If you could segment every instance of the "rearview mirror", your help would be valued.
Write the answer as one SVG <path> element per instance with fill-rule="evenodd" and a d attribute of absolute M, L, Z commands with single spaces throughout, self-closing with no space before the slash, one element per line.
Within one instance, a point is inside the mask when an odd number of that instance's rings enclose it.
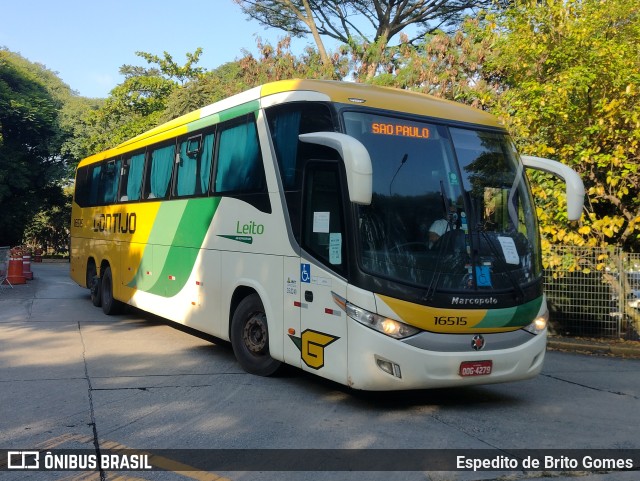
<path fill-rule="evenodd" d="M 369 154 L 363 144 L 354 138 L 344 134 L 335 132 L 315 132 L 313 133 L 303 134 L 299 135 L 300 141 L 329 147 L 337 151 L 343 160 L 345 167 L 350 201 L 357 204 L 368 205 L 371 203 L 372 195 L 372 166 Z"/>
<path fill-rule="evenodd" d="M 569 220 L 574 221 L 579 219 L 581 215 L 584 202 L 585 189 L 582 181 L 578 174 L 571 168 L 559 162 L 549 159 L 531 156 L 521 155 L 522 160 L 525 167 L 543 171 L 556 175 L 565 181 L 566 185 L 567 212 Z"/>

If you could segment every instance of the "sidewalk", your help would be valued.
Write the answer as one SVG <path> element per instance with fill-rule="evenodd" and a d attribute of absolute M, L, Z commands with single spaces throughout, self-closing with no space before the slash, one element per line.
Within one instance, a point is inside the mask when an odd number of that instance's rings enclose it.
<path fill-rule="evenodd" d="M 558 336 L 550 336 L 548 339 L 548 349 L 569 352 L 633 358 L 640 358 L 640 341 L 631 341 L 615 339 L 574 338 Z"/>

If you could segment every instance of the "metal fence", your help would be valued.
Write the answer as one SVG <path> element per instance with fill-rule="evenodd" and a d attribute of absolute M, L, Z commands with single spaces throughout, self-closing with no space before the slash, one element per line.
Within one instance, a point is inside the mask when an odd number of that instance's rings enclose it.
<path fill-rule="evenodd" d="M 550 332 L 560 335 L 627 339 L 638 340 L 640 331 L 640 254 L 627 253 L 617 248 L 600 249 L 596 248 L 562 247 L 554 247 L 544 253 L 545 275 L 545 286 L 550 312 Z"/>

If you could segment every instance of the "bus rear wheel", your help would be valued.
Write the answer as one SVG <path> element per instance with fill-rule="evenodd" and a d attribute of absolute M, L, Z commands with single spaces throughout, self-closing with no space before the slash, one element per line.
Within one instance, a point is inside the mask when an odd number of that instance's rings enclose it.
<path fill-rule="evenodd" d="M 230 337 L 234 353 L 239 363 L 245 371 L 255 375 L 270 376 L 277 371 L 281 363 L 270 356 L 269 349 L 269 339 L 267 319 L 262 302 L 257 294 L 252 294 L 242 300 L 235 311 L 231 323 Z"/>
<path fill-rule="evenodd" d="M 112 315 L 117 314 L 120 312 L 122 304 L 113 297 L 113 278 L 110 266 L 105 268 L 100 284 L 102 303 L 102 310 L 107 315 Z"/>
<path fill-rule="evenodd" d="M 100 307 L 102 303 L 102 299 L 101 292 L 102 290 L 100 277 L 97 274 L 97 270 L 94 262 L 89 262 L 87 269 L 86 280 L 86 284 L 90 291 L 90 295 L 92 303 L 95 307 Z"/>

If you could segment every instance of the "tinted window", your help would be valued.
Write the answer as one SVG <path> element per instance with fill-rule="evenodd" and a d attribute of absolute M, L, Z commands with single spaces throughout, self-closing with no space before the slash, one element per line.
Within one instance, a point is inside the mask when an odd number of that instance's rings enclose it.
<path fill-rule="evenodd" d="M 334 269 L 342 270 L 345 264 L 344 245 L 345 237 L 342 200 L 339 175 L 337 164 L 318 164 L 309 169 L 305 178 L 303 236 L 303 244 L 306 249 Z"/>
<path fill-rule="evenodd" d="M 209 133 L 205 135 L 201 134 L 187 138 L 180 142 L 179 147 L 179 158 L 176 170 L 175 196 L 189 196 L 205 194 L 209 191 L 210 176 L 212 163 L 215 133 Z"/>
<path fill-rule="evenodd" d="M 120 165 L 120 160 L 111 160 L 111 161 L 99 163 L 84 167 L 78 170 L 76 191 L 76 202 L 81 206 L 93 206 L 109 204 L 116 202 L 118 189 Z"/>
<path fill-rule="evenodd" d="M 301 142 L 298 137 L 300 134 L 325 131 L 334 131 L 332 118 L 328 107 L 322 104 L 291 104 L 273 107 L 266 112 L 272 140 L 276 153 L 279 168 L 285 190 L 300 188 L 301 174 L 304 167 L 304 161 L 309 158 L 308 152 L 310 144 Z M 315 154 L 313 158 L 320 158 Z"/>
<path fill-rule="evenodd" d="M 143 152 L 138 154 L 134 155 L 124 161 L 124 167 L 122 170 L 122 174 L 120 194 L 120 201 L 135 201 L 140 199 L 144 169 L 145 154 Z"/>
<path fill-rule="evenodd" d="M 156 148 L 152 150 L 149 159 L 147 170 L 147 181 L 145 185 L 146 199 L 162 199 L 168 197 L 170 190 L 169 189 L 174 162 L 175 146 L 172 144 L 165 146 Z"/>
<path fill-rule="evenodd" d="M 119 160 L 112 160 L 103 165 L 99 183 L 99 203 L 104 205 L 117 202 L 118 186 L 120 175 L 121 160 Z"/>
<path fill-rule="evenodd" d="M 219 192 L 258 192 L 264 190 L 265 184 L 262 159 L 254 117 L 249 115 L 245 122 L 224 128 L 219 136 L 219 146 L 214 191 Z"/>

